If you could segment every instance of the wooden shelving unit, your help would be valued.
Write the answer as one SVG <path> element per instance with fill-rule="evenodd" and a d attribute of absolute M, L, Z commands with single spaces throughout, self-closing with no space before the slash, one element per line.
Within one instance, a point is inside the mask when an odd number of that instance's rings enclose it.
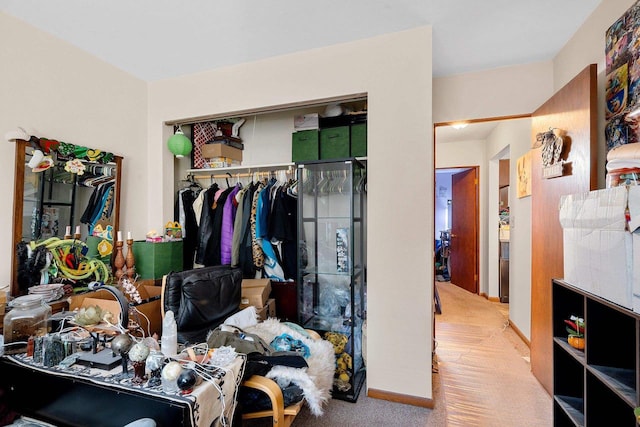
<path fill-rule="evenodd" d="M 633 411 L 640 403 L 638 391 L 640 358 L 639 359 L 640 314 L 573 286 L 561 280 L 553 280 L 553 306 L 554 408 L 554 426 L 560 427 L 569 426 L 637 426 Z M 585 351 L 576 350 L 568 344 L 564 321 L 572 315 L 583 317 L 585 321 Z"/>

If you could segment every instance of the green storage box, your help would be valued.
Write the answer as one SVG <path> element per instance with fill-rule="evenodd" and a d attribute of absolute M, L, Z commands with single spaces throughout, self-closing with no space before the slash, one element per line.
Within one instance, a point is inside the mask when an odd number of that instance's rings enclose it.
<path fill-rule="evenodd" d="M 292 133 L 292 162 L 314 161 L 319 159 L 319 134 L 318 130 L 306 130 Z"/>
<path fill-rule="evenodd" d="M 323 129 L 320 132 L 320 159 L 324 160 L 327 159 L 341 159 L 350 157 L 349 134 L 349 126 L 343 126 L 339 127 Z"/>
<path fill-rule="evenodd" d="M 351 126 L 351 137 L 350 141 L 351 155 L 353 157 L 363 157 L 367 156 L 367 127 L 366 122 L 362 124 L 355 124 Z"/>
<path fill-rule="evenodd" d="M 154 243 L 143 241 L 133 241 L 133 252 L 135 259 L 135 269 L 140 279 L 160 279 L 166 274 L 172 271 L 183 271 L 183 241 L 178 241 Z"/>

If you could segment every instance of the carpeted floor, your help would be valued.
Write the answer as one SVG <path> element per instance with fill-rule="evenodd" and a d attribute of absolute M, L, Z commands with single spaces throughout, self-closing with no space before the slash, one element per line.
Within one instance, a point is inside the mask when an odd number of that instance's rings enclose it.
<path fill-rule="evenodd" d="M 325 415 L 316 419 L 305 406 L 293 422 L 294 427 L 336 426 L 349 427 L 372 426 L 451 427 L 465 426 L 484 427 L 544 427 L 552 425 L 552 400 L 530 372 L 529 349 L 508 325 L 508 305 L 490 302 L 486 299 L 463 290 L 447 282 L 437 282 L 443 313 L 435 316 L 436 326 L 436 353 L 433 378 L 435 408 L 431 410 L 366 397 L 366 383 L 356 404 L 332 399 L 326 407 Z M 270 418 L 242 423 L 246 427 L 263 427 L 272 426 Z"/>

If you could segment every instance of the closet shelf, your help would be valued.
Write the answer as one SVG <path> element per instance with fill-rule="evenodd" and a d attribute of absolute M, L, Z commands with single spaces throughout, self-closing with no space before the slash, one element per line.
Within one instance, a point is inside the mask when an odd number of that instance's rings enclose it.
<path fill-rule="evenodd" d="M 277 171 L 290 168 L 292 169 L 295 167 L 295 163 L 289 162 L 287 163 L 268 164 L 258 165 L 234 166 L 219 168 L 187 169 L 187 173 L 198 175 L 211 175 L 219 173 L 248 172 L 262 172 Z"/>
<path fill-rule="evenodd" d="M 309 275 L 317 275 L 340 276 L 349 276 L 358 277 L 362 272 L 362 268 L 358 265 L 347 271 L 340 272 L 335 269 L 322 268 L 312 267 L 303 269 L 300 273 L 303 278 Z"/>

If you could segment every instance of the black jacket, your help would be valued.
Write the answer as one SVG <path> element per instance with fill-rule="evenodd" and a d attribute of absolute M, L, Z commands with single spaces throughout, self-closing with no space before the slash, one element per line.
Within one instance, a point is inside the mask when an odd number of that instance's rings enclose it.
<path fill-rule="evenodd" d="M 217 184 L 215 184 L 205 191 L 198 232 L 196 256 L 196 263 L 209 266 L 214 264 L 213 263 L 211 258 L 212 250 L 213 223 L 215 211 L 213 207 L 215 193 L 219 190 Z"/>

